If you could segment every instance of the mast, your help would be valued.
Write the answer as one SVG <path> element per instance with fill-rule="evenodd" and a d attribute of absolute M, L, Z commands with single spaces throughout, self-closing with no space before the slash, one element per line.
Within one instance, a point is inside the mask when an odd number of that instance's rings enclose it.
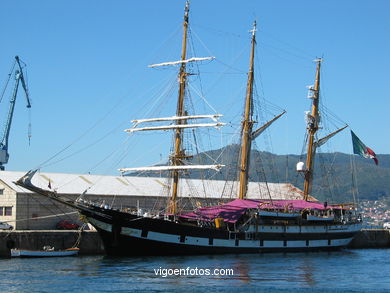
<path fill-rule="evenodd" d="M 167 213 L 177 214 L 177 201 L 180 172 L 188 170 L 211 169 L 218 171 L 225 165 L 185 165 L 184 159 L 188 158 L 182 145 L 183 135 L 183 129 L 205 127 L 213 127 L 218 128 L 226 123 L 218 123 L 218 119 L 223 116 L 219 114 L 207 115 L 188 115 L 185 109 L 185 96 L 187 77 L 189 75 L 186 71 L 186 64 L 190 62 L 195 62 L 215 59 L 215 57 L 193 57 L 186 60 L 187 50 L 187 40 L 189 17 L 189 1 L 186 1 L 183 25 L 183 35 L 181 55 L 181 59 L 177 61 L 166 62 L 150 65 L 148 66 L 153 68 L 162 66 L 179 65 L 180 67 L 178 77 L 179 87 L 176 114 L 175 116 L 159 118 L 152 118 L 133 120 L 134 125 L 130 128 L 124 131 L 131 133 L 146 131 L 153 131 L 174 129 L 174 135 L 173 150 L 170 156 L 170 162 L 169 166 L 158 166 L 131 168 L 122 168 L 118 170 L 123 173 L 137 171 L 157 171 L 166 170 L 171 171 L 172 183 L 170 197 L 167 204 Z M 166 122 L 170 121 L 174 123 L 167 125 L 155 125 L 143 127 L 138 127 L 142 123 Z M 214 123 L 188 123 L 196 119 L 208 119 L 214 120 Z"/>
<path fill-rule="evenodd" d="M 239 176 L 240 183 L 239 192 L 239 199 L 243 199 L 246 198 L 249 173 L 250 154 L 252 137 L 251 139 L 253 124 L 254 122 L 252 118 L 253 112 L 253 90 L 254 68 L 254 52 L 256 41 L 255 37 L 256 29 L 256 20 L 253 25 L 251 46 L 250 61 L 248 76 L 245 105 L 244 119 L 242 122 L 241 155 L 241 158 Z"/>
<path fill-rule="evenodd" d="M 308 97 L 312 99 L 312 104 L 311 113 L 308 113 L 307 129 L 309 138 L 308 141 L 308 146 L 306 163 L 306 167 L 304 179 L 304 200 L 308 201 L 308 197 L 311 192 L 312 186 L 314 167 L 314 158 L 316 149 L 314 145 L 314 141 L 315 135 L 319 127 L 320 116 L 319 115 L 319 109 L 320 77 L 320 69 L 322 60 L 323 59 L 319 58 L 314 61 L 317 62 L 316 70 L 316 74 L 314 87 L 310 87 L 311 95 Z"/>
<path fill-rule="evenodd" d="M 184 100 L 186 84 L 187 73 L 186 72 L 186 62 L 182 62 L 180 66 L 179 77 L 179 90 L 176 115 L 179 117 L 184 116 Z M 185 156 L 184 150 L 182 148 L 182 136 L 183 131 L 182 128 L 177 128 L 175 131 L 174 148 L 174 152 L 171 157 L 171 161 L 173 166 L 182 165 L 182 160 Z M 168 213 L 176 214 L 177 210 L 177 204 L 176 200 L 178 191 L 179 177 L 179 171 L 177 170 L 172 171 L 173 178 L 172 193 L 168 206 Z M 183 27 L 183 37 L 182 44 L 181 61 L 186 60 L 187 40 L 189 5 L 188 0 L 186 3 L 184 16 Z M 177 120 L 176 124 L 178 125 L 185 124 L 185 121 L 181 120 Z"/>

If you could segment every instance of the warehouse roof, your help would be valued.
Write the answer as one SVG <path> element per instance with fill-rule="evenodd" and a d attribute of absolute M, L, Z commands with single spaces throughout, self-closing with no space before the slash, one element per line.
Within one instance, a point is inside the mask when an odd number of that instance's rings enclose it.
<path fill-rule="evenodd" d="M 86 194 L 91 195 L 136 196 L 166 196 L 166 190 L 164 194 L 164 187 L 170 186 L 167 178 L 159 177 L 116 176 L 82 174 L 46 173 L 37 173 L 33 178 L 32 183 L 37 186 L 46 189 L 50 188 L 60 194 L 80 194 L 87 190 Z M 210 198 L 234 198 L 237 194 L 238 184 L 231 181 L 188 179 L 182 179 L 182 183 L 178 185 L 180 189 L 180 196 L 185 197 L 191 196 L 201 198 L 207 197 Z M 250 182 L 248 186 L 248 199 L 269 199 L 269 192 L 273 199 L 302 199 L 302 191 L 290 184 L 282 183 L 276 183 Z M 27 193 L 31 192 L 13 183 L 25 174 L 25 172 L 9 171 L 0 171 L 0 184 L 1 181 L 17 192 Z"/>

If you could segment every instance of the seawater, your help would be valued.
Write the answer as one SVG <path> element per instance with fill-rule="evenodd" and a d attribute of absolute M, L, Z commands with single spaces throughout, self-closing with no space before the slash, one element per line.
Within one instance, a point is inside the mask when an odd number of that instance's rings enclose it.
<path fill-rule="evenodd" d="M 159 292 L 191 292 L 195 291 L 204 292 L 256 291 L 267 292 L 390 292 L 390 249 L 363 249 L 361 250 L 345 250 L 333 252 L 287 253 L 258 254 L 166 257 L 138 257 L 116 258 L 104 256 L 83 256 L 63 258 L 11 259 L 0 259 L 0 292 L 129 292 L 136 291 Z M 213 275 L 215 269 L 231 275 Z M 208 269 L 211 275 L 205 275 Z"/>

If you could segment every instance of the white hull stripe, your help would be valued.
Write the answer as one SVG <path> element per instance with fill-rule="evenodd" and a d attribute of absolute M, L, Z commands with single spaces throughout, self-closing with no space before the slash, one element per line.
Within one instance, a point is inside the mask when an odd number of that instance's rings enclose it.
<path fill-rule="evenodd" d="M 339 247 L 348 245 L 352 238 L 324 240 L 312 240 L 308 241 L 304 240 L 290 240 L 286 241 L 276 240 L 240 240 L 238 241 L 234 239 L 213 239 L 211 244 L 209 238 L 187 236 L 183 239 L 178 235 L 148 231 L 147 237 L 142 237 L 142 230 L 124 227 L 122 226 L 121 235 L 167 243 L 186 245 L 202 246 L 225 247 L 257 248 L 289 248 L 320 247 Z M 96 227 L 108 232 L 111 233 L 112 229 L 111 225 L 92 218 L 87 219 Z M 347 230 L 343 230 L 339 232 L 344 232 Z"/>
<path fill-rule="evenodd" d="M 323 225 L 301 226 L 285 226 L 259 225 L 256 230 L 256 226 L 250 226 L 247 232 L 253 232 L 276 233 L 280 233 L 282 232 L 287 234 L 290 233 L 327 233 L 329 232 L 334 233 L 338 233 L 355 232 L 360 230 L 361 226 L 359 223 L 354 225 Z"/>

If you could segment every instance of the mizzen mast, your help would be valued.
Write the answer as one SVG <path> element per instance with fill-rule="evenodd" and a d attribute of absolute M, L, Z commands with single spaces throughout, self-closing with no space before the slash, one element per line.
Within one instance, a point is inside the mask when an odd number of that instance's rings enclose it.
<path fill-rule="evenodd" d="M 239 199 L 243 199 L 246 197 L 249 174 L 250 155 L 252 138 L 251 139 L 253 124 L 254 124 L 253 117 L 253 93 L 254 71 L 254 56 L 256 41 L 256 20 L 253 25 L 251 46 L 250 61 L 245 102 L 244 119 L 242 122 L 242 126 L 241 151 L 240 158 L 241 156 L 239 175 L 240 186 L 239 187 Z"/>
<path fill-rule="evenodd" d="M 310 95 L 309 93 L 309 98 L 312 99 L 312 105 L 311 112 L 307 114 L 308 145 L 305 174 L 304 177 L 304 200 L 308 200 L 308 197 L 311 192 L 312 186 L 314 167 L 315 146 L 314 143 L 315 135 L 319 128 L 320 114 L 319 116 L 320 78 L 320 69 L 322 60 L 323 59 L 319 58 L 314 61 L 317 63 L 316 72 L 315 82 L 314 86 L 309 87 Z"/>

